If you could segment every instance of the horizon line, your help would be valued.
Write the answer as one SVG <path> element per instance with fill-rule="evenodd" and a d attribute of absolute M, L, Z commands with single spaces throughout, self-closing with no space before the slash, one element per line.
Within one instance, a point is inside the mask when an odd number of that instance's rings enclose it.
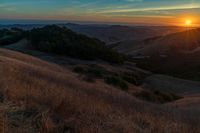
<path fill-rule="evenodd" d="M 128 22 L 114 22 L 98 21 L 93 21 L 87 20 L 89 21 L 81 20 L 73 20 L 51 19 L 25 19 L 21 18 L 19 19 L 7 18 L 3 19 L 5 18 L 0 18 L 0 25 L 13 25 L 17 24 L 21 25 L 26 24 L 26 25 L 31 24 L 63 24 L 67 23 L 80 24 L 95 24 L 93 25 L 97 24 L 102 25 L 100 24 L 107 25 L 117 25 L 134 26 L 163 26 L 178 27 L 182 27 L 182 26 L 174 24 L 164 24 L 148 23 L 136 23 L 132 22 L 134 23 Z M 196 26 L 193 27 L 199 27 L 198 23 Z"/>

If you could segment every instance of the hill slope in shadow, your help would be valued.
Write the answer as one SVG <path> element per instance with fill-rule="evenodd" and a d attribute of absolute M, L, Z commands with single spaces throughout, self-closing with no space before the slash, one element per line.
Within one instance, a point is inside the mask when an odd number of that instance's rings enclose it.
<path fill-rule="evenodd" d="M 144 41 L 128 41 L 120 43 L 113 45 L 114 49 L 115 49 L 123 53 L 129 54 L 132 57 L 137 60 L 137 66 L 155 73 L 164 74 L 186 79 L 199 81 L 200 79 L 199 73 L 200 71 L 199 67 L 200 65 L 199 58 L 200 60 L 200 29 L 192 29 L 194 30 L 189 30 L 184 32 L 176 33 L 164 36 L 160 36 L 143 40 Z"/>
<path fill-rule="evenodd" d="M 199 40 L 200 33 L 200 29 L 192 29 L 194 30 L 189 30 L 181 32 L 171 34 L 163 36 L 158 36 L 146 39 L 145 39 L 142 41 L 126 41 L 116 44 L 116 46 L 114 48 L 120 51 L 122 48 L 122 52 L 124 51 L 131 55 L 147 55 L 145 56 L 156 54 L 165 54 L 167 55 L 172 53 L 173 52 L 177 52 L 175 53 L 182 52 L 197 52 L 200 45 L 200 38 Z"/>
<path fill-rule="evenodd" d="M 199 120 L 194 111 L 192 115 L 189 112 L 170 108 L 163 106 L 151 104 L 138 100 L 131 95 L 114 87 L 110 86 L 99 80 L 95 84 L 86 82 L 79 79 L 77 75 L 68 69 L 54 64 L 43 61 L 34 57 L 4 49 L 0 49 L 0 95 L 1 99 L 0 108 L 4 113 L 3 117 L 6 121 L 6 126 L 10 133 L 16 131 L 24 133 L 32 132 L 34 133 L 39 132 L 47 133 L 52 132 L 56 133 L 73 132 L 77 132 L 88 133 L 97 132 L 101 133 L 106 132 L 120 133 L 124 132 L 136 132 L 141 133 L 150 132 L 164 132 L 168 131 L 174 133 L 190 132 L 197 133 L 199 130 Z"/>

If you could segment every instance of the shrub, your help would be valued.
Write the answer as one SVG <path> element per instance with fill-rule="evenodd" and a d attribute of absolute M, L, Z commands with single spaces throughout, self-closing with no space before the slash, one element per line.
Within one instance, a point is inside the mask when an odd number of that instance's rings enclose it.
<path fill-rule="evenodd" d="M 127 81 L 125 81 L 121 78 L 118 76 L 109 76 L 105 78 L 105 82 L 108 84 L 109 84 L 120 87 L 121 89 L 126 90 L 128 89 L 128 84 L 125 82 Z"/>
<path fill-rule="evenodd" d="M 91 66 L 93 67 L 89 67 L 87 72 L 90 74 L 91 74 L 96 77 L 101 78 L 103 78 L 104 74 L 108 73 L 107 72 L 104 68 L 96 66 L 97 67 Z"/>
<path fill-rule="evenodd" d="M 84 68 L 79 66 L 76 66 L 73 70 L 74 72 L 79 73 L 80 73 L 80 74 L 85 72 Z"/>
<path fill-rule="evenodd" d="M 97 78 L 101 78 L 100 79 L 104 78 L 104 74 L 108 73 L 107 72 L 104 68 L 94 65 L 87 67 L 76 66 L 73 70 L 73 71 L 82 75 L 83 75 L 83 80 L 87 81 L 88 82 L 95 82 L 96 77 Z"/>
<path fill-rule="evenodd" d="M 84 67 L 78 66 L 73 69 L 74 72 L 84 75 L 84 80 L 89 82 L 93 82 L 96 80 L 93 80 L 97 78 L 101 79 L 105 79 L 103 80 L 108 84 L 109 84 L 119 87 L 124 90 L 127 90 L 128 89 L 128 85 L 125 79 L 119 74 L 110 72 L 106 70 L 102 67 L 100 67 L 96 65 L 92 65 L 90 66 Z"/>
<path fill-rule="evenodd" d="M 124 73 L 120 75 L 124 80 L 130 83 L 138 86 L 142 84 L 142 80 L 139 76 L 138 78 L 138 75 L 131 73 Z"/>
<path fill-rule="evenodd" d="M 134 95 L 137 97 L 144 100 L 156 103 L 163 103 L 161 104 L 177 100 L 181 98 L 181 97 L 176 95 L 172 93 L 163 92 L 156 90 L 154 91 L 150 91 L 144 90 Z"/>
<path fill-rule="evenodd" d="M 94 83 L 95 82 L 95 78 L 91 76 L 87 75 L 83 77 L 83 80 L 87 82 Z"/>
<path fill-rule="evenodd" d="M 166 91 L 166 93 L 158 91 L 159 90 L 157 90 L 153 92 L 154 94 L 159 96 L 160 97 L 161 97 L 164 102 L 167 101 L 165 102 L 169 102 L 180 99 L 181 97 L 177 95 L 172 93 L 167 93 Z"/>
<path fill-rule="evenodd" d="M 96 66 L 84 67 L 78 66 L 74 68 L 73 71 L 77 73 L 85 75 L 94 77 L 95 78 L 103 78 L 103 77 L 106 72 L 107 71 L 103 68 Z"/>

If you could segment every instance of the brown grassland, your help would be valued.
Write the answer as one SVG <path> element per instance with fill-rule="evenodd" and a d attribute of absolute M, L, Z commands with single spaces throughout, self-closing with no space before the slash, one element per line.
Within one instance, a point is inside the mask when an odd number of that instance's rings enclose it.
<path fill-rule="evenodd" d="M 90 83 L 80 79 L 78 75 L 68 68 L 63 67 L 56 64 L 46 62 L 31 56 L 8 50 L 0 49 L 0 109 L 1 113 L 0 118 L 0 130 L 4 133 L 87 133 L 199 133 L 200 129 L 200 121 L 199 112 L 196 111 L 176 109 L 175 107 L 158 104 L 149 103 L 138 99 L 129 93 L 107 84 L 101 80 L 98 80 L 94 83 Z M 131 87 L 132 90 L 137 89 L 136 85 Z"/>

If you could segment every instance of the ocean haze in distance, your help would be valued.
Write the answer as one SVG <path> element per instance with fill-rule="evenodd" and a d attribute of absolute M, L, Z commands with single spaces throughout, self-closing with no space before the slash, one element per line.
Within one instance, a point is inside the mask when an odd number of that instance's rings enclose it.
<path fill-rule="evenodd" d="M 20 24 L 52 24 L 67 23 L 71 22 L 76 23 L 81 23 L 77 21 L 72 21 L 58 20 L 27 20 L 23 19 L 25 20 L 13 19 L 0 19 L 0 24 L 5 25 Z"/>
<path fill-rule="evenodd" d="M 129 23 L 113 22 L 105 22 L 89 21 L 79 21 L 73 20 L 75 21 L 71 20 L 48 20 L 26 19 L 0 19 L 0 25 L 11 25 L 20 24 L 24 25 L 35 24 L 41 24 L 45 25 L 58 24 L 70 23 L 83 24 L 88 24 L 93 25 L 91 24 L 100 25 L 118 25 L 135 26 L 169 26 L 171 25 L 159 24 L 160 25 L 154 24 L 138 23 Z"/>

